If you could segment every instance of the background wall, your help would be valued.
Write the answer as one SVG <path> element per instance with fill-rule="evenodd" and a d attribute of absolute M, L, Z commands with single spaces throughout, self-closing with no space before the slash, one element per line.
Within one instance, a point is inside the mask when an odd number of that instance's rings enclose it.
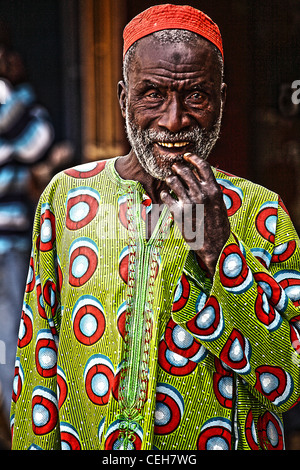
<path fill-rule="evenodd" d="M 80 43 L 78 13 L 78 1 L 52 0 L 0 0 L 0 42 L 7 43 L 21 54 L 25 62 L 30 81 L 33 85 L 41 103 L 45 105 L 51 115 L 55 128 L 57 140 L 70 139 L 77 148 L 77 157 L 80 161 L 81 147 L 81 130 L 80 73 Z"/>

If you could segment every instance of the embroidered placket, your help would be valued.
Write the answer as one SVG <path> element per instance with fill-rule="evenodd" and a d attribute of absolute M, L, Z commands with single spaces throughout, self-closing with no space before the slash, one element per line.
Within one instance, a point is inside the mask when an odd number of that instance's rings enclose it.
<path fill-rule="evenodd" d="M 129 256 L 127 302 L 123 360 L 120 378 L 119 395 L 119 402 L 122 412 L 117 416 L 120 421 L 119 428 L 121 432 L 120 437 L 123 441 L 123 447 L 126 451 L 133 447 L 132 442 L 134 438 L 134 430 L 143 419 L 141 412 L 147 397 L 149 354 L 152 331 L 152 307 L 154 298 L 153 291 L 158 264 L 158 259 L 163 240 L 167 236 L 172 216 L 165 206 L 149 242 L 145 242 L 141 225 L 139 193 L 129 188 L 127 199 L 127 209 L 129 244 Z"/>

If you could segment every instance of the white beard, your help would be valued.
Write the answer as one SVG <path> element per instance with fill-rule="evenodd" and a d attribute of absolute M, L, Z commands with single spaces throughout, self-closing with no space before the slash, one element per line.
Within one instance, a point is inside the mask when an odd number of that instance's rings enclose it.
<path fill-rule="evenodd" d="M 163 180 L 172 173 L 171 166 L 176 160 L 174 156 L 169 153 L 156 157 L 153 151 L 153 144 L 156 142 L 191 142 L 193 145 L 193 153 L 206 160 L 220 135 L 221 120 L 223 115 L 221 111 L 213 127 L 210 131 L 196 128 L 191 131 L 182 131 L 175 134 L 167 131 L 143 130 L 139 128 L 135 125 L 134 120 L 130 118 L 128 108 L 126 108 L 125 124 L 128 139 L 142 167 L 152 176 L 157 179 Z M 182 161 L 182 154 L 176 159 Z M 160 159 L 161 165 L 158 164 L 157 158 Z"/>

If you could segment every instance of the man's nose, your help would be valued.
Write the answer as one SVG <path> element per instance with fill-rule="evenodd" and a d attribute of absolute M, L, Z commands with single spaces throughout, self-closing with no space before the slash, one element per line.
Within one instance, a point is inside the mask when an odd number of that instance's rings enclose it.
<path fill-rule="evenodd" d="M 191 123 L 190 117 L 184 107 L 184 105 L 176 94 L 170 96 L 166 102 L 165 106 L 158 121 L 158 125 L 162 128 L 167 129 L 169 132 L 176 133 L 180 131 L 189 127 Z"/>

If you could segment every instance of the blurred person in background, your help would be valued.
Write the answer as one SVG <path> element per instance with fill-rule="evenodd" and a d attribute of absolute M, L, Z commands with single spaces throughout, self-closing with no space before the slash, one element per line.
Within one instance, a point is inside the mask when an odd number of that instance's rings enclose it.
<path fill-rule="evenodd" d="M 47 111 L 44 107 L 38 104 L 33 88 L 29 83 L 22 58 L 18 53 L 9 49 L 5 45 L 0 45 L 0 345 L 0 381 L 2 393 L 3 416 L 8 420 L 10 406 L 16 347 L 16 341 L 18 333 L 20 311 L 28 267 L 31 243 L 32 218 L 35 204 L 35 194 L 32 183 L 33 166 L 47 157 L 54 140 L 54 130 Z"/>

